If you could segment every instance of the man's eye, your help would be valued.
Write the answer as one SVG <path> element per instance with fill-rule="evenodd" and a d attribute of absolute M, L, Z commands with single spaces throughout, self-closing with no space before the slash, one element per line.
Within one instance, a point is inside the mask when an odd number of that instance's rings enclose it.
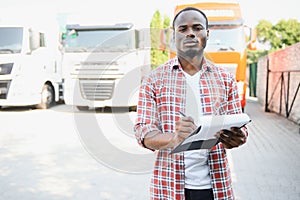
<path fill-rule="evenodd" d="M 183 27 L 182 27 L 178 29 L 179 32 L 183 32 L 187 29 Z"/>
<path fill-rule="evenodd" d="M 202 26 L 195 26 L 194 29 L 195 30 L 199 31 L 204 30 L 204 27 Z"/>

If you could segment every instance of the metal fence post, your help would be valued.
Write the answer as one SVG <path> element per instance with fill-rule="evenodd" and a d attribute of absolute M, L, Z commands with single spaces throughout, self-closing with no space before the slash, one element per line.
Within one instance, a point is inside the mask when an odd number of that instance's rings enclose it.
<path fill-rule="evenodd" d="M 267 68 L 266 83 L 266 87 L 265 102 L 265 112 L 269 112 L 268 105 L 268 97 L 269 83 L 269 71 L 270 73 L 269 66 L 269 56 L 267 59 Z"/>

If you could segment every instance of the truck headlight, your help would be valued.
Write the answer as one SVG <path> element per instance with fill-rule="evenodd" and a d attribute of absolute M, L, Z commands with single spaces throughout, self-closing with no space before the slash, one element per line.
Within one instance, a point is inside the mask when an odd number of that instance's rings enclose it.
<path fill-rule="evenodd" d="M 13 65 L 13 63 L 6 63 L 4 64 L 0 64 L 0 75 L 6 75 L 11 73 Z"/>

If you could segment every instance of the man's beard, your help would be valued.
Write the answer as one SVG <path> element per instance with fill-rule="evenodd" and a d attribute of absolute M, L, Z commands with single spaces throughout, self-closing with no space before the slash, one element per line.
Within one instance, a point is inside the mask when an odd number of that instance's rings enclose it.
<path fill-rule="evenodd" d="M 196 56 L 199 55 L 199 50 L 191 49 L 186 50 L 188 51 L 182 51 L 180 52 L 181 56 L 182 57 L 188 60 L 191 59 L 192 59 Z"/>

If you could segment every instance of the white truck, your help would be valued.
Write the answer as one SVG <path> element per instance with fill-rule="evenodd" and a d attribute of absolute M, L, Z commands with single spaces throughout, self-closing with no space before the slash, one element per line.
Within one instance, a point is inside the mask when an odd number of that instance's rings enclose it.
<path fill-rule="evenodd" d="M 46 109 L 50 107 L 60 100 L 60 96 L 62 96 L 62 87 L 61 66 L 60 62 L 61 58 L 61 54 L 59 50 L 59 34 L 49 33 L 41 28 L 24 25 L 1 25 L 0 28 L 0 107 L 9 106 L 34 106 L 41 109 Z"/>
<path fill-rule="evenodd" d="M 149 30 L 143 29 L 135 29 L 133 24 L 129 23 L 121 24 L 97 25 L 86 25 L 72 24 L 66 25 L 66 31 L 63 35 L 63 44 L 64 48 L 63 55 L 63 65 L 62 63 L 64 82 L 64 100 L 65 104 L 74 106 L 81 110 L 86 110 L 90 108 L 109 107 L 127 107 L 132 110 L 136 109 L 138 98 L 138 90 L 143 76 L 150 72 L 150 35 Z"/>

